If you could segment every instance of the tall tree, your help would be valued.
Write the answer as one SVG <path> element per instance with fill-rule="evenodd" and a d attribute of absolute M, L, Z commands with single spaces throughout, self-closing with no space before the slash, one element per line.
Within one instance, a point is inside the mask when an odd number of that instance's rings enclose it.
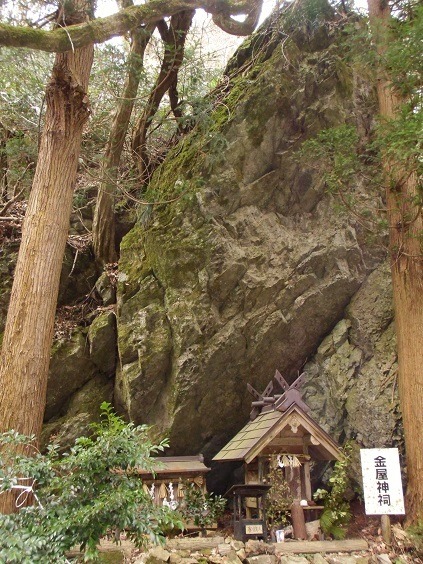
<path fill-rule="evenodd" d="M 261 6 L 258 1 L 229 3 L 212 0 L 153 0 L 147 4 L 129 7 L 112 16 L 91 22 L 92 4 L 89 0 L 73 0 L 64 4 L 58 27 L 51 31 L 0 24 L 0 45 L 31 48 L 57 53 L 46 93 L 46 114 L 36 170 L 23 228 L 22 237 L 4 335 L 0 365 L 0 432 L 14 429 L 23 434 L 39 436 L 44 412 L 50 352 L 61 269 L 69 223 L 83 128 L 89 114 L 88 83 L 93 57 L 93 45 L 143 25 L 150 24 L 183 10 L 190 10 L 200 6 L 217 15 L 220 25 L 226 25 L 239 34 L 250 34 L 257 22 Z M 4 495 L 0 499 L 0 511 L 9 512 L 13 510 L 13 499 Z M 233 15 L 248 12 L 245 22 L 230 23 Z"/>
<path fill-rule="evenodd" d="M 38 436 L 41 430 L 45 401 L 49 355 L 45 353 L 50 350 L 53 334 L 54 317 L 57 300 L 61 268 L 67 237 L 83 127 L 89 117 L 89 103 L 87 94 L 88 82 L 93 59 L 93 44 L 56 55 L 50 82 L 46 90 L 46 111 L 45 126 L 40 146 L 38 162 L 22 232 L 22 241 L 16 267 L 0 361 L 0 379 L 1 430 L 18 429 L 25 434 Z M 92 17 L 92 4 L 86 0 L 76 0 L 67 4 L 61 15 L 60 25 L 84 23 Z M 0 496 L 0 510 L 10 511 L 13 500 L 10 496 Z"/>
<path fill-rule="evenodd" d="M 92 231 L 94 252 L 97 261 L 101 264 L 116 262 L 117 258 L 115 236 L 115 210 L 114 206 L 118 179 L 118 169 L 130 120 L 137 94 L 144 62 L 144 53 L 155 27 L 155 23 L 145 27 L 131 31 L 131 47 L 127 62 L 128 70 L 121 97 L 118 102 L 109 135 L 101 168 L 101 176 L 96 203 Z M 133 5 L 132 0 L 122 0 L 122 7 Z"/>
<path fill-rule="evenodd" d="M 407 492 L 407 518 L 410 523 L 423 522 L 423 435 L 421 431 L 423 420 L 423 254 L 422 242 L 423 226 L 421 189 L 416 169 L 396 160 L 386 147 L 382 156 L 385 175 L 387 208 L 390 242 L 391 265 L 398 352 L 399 378 L 399 389 L 405 439 L 408 483 Z M 405 100 L 393 83 L 392 78 L 383 63 L 392 37 L 390 5 L 386 0 L 368 0 L 369 14 L 372 34 L 379 56 L 377 91 L 381 118 L 388 124 L 398 118 Z"/>

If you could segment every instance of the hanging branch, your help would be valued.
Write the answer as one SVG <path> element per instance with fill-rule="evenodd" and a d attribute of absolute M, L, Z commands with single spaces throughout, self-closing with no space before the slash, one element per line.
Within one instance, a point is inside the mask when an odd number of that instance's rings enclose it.
<path fill-rule="evenodd" d="M 165 94 L 169 92 L 171 107 L 176 117 L 180 117 L 180 113 L 177 86 L 178 72 L 183 61 L 185 42 L 194 14 L 193 9 L 173 15 L 168 26 L 164 20 L 158 22 L 157 27 L 165 45 L 165 49 L 161 68 L 154 87 L 151 92 L 147 103 L 135 127 L 132 144 L 132 148 L 142 185 L 146 183 L 151 172 L 151 164 L 147 149 L 147 134 L 153 119 Z"/>

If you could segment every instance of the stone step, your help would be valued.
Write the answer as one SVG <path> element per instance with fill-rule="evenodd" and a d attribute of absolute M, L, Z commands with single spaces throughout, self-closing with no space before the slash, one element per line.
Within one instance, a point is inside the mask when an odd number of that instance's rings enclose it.
<path fill-rule="evenodd" d="M 275 543 L 275 554 L 306 554 L 342 552 L 348 552 L 346 553 L 365 551 L 369 549 L 368 543 L 363 539 L 350 539 L 346 540 L 322 541 L 289 541 L 281 543 Z"/>

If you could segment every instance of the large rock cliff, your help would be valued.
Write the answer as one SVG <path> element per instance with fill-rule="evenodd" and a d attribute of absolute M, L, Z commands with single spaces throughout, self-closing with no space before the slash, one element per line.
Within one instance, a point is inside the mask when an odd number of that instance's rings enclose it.
<path fill-rule="evenodd" d="M 328 193 L 321 173 L 299 151 L 303 142 L 321 130 L 347 123 L 356 126 L 363 140 L 370 134 L 375 109 L 374 90 L 349 59 L 342 25 L 326 5 L 325 22 L 312 14 L 303 14 L 295 21 L 276 14 L 240 48 L 227 69 L 232 78 L 206 100 L 203 118 L 156 172 L 148 194 L 154 204 L 143 211 L 137 224 L 122 242 L 119 266 L 116 312 L 111 304 L 114 292 L 105 276 L 96 285 L 105 302 L 101 315 L 90 325 L 57 342 L 53 349 L 46 414 L 45 440 L 54 433 L 67 443 L 88 428 L 102 400 L 113 401 L 119 411 L 135 422 L 152 424 L 156 433 L 169 436 L 173 454 L 204 453 L 208 459 L 245 424 L 251 406 L 246 383 L 262 390 L 277 369 L 290 381 L 301 371 L 306 372 L 305 397 L 318 421 L 341 442 L 351 436 L 364 446 L 388 446 L 400 440 L 394 339 L 389 275 L 380 246 L 368 244 L 359 217 L 341 210 L 335 196 Z M 357 178 L 350 190 L 365 193 L 367 187 Z M 10 274 L 9 261 L 0 266 L 1 270 Z"/>
<path fill-rule="evenodd" d="M 289 379 L 304 368 L 307 375 L 306 397 L 319 421 L 340 440 L 353 436 L 364 445 L 387 445 L 398 439 L 397 401 L 395 391 L 395 352 L 389 279 L 379 247 L 367 245 L 359 218 L 337 210 L 337 198 L 327 193 L 320 173 L 297 152 L 304 140 L 327 128 L 347 123 L 354 124 L 364 138 L 371 129 L 375 98 L 372 88 L 346 60 L 345 48 L 341 44 L 342 30 L 337 21 L 315 22 L 299 30 L 276 16 L 240 49 L 230 68 L 237 69 L 225 96 L 221 96 L 205 128 L 198 127 L 174 152 L 156 174 L 149 194 L 164 201 L 178 189 L 182 193 L 175 203 L 155 207 L 151 218 L 142 220 L 123 241 L 119 269 L 117 326 L 119 359 L 115 388 L 115 404 L 135 422 L 148 422 L 170 437 L 171 451 L 176 454 L 202 452 L 209 458 L 247 421 L 251 398 L 246 391 L 247 381 L 262 390 L 277 368 Z M 359 180 L 350 190 L 359 190 Z"/>

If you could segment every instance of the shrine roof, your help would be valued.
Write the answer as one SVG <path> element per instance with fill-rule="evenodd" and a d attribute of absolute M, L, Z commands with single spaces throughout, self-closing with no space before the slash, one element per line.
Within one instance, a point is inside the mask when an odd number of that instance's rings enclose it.
<path fill-rule="evenodd" d="M 155 457 L 154 459 L 157 463 L 154 468 L 154 474 L 159 476 L 166 474 L 202 474 L 207 472 L 211 469 L 204 465 L 202 454 L 198 456 L 189 456 L 167 457 Z M 151 471 L 137 467 L 137 473 L 144 476 L 151 475 Z"/>
<path fill-rule="evenodd" d="M 249 421 L 229 443 L 214 456 L 213 461 L 234 461 L 243 460 L 249 463 L 278 435 L 283 437 L 283 432 L 288 430 L 293 424 L 302 429 L 303 433 L 311 437 L 315 442 L 309 445 L 310 453 L 314 459 L 338 459 L 340 455 L 340 449 L 334 440 L 307 414 L 297 404 L 293 404 L 285 411 L 280 411 L 276 409 L 263 410 L 253 421 Z"/>

